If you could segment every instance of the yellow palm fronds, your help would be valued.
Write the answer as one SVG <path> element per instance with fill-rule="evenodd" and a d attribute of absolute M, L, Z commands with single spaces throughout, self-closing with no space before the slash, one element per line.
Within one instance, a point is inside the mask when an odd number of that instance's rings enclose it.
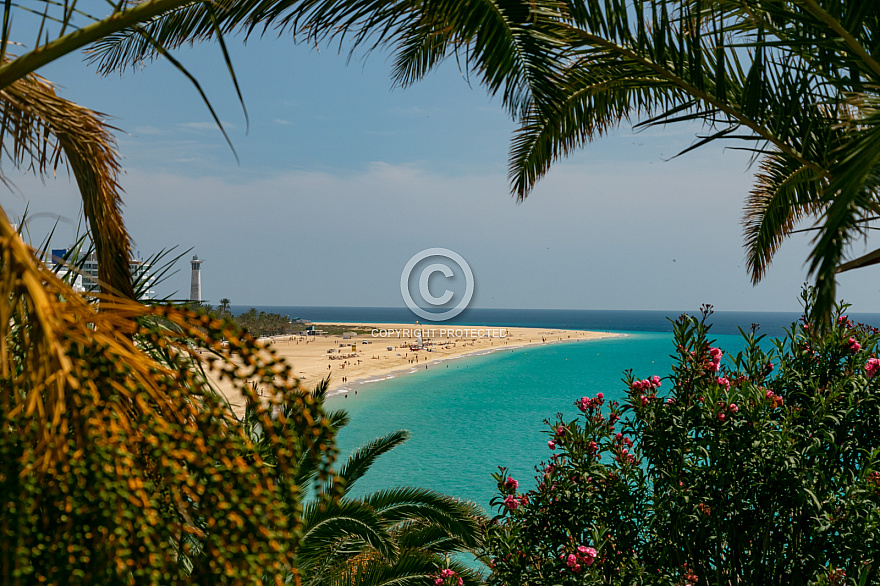
<path fill-rule="evenodd" d="M 103 291 L 134 298 L 129 268 L 130 240 L 122 219 L 120 189 L 117 180 L 120 168 L 113 135 L 100 114 L 59 97 L 50 82 L 35 74 L 29 74 L 0 89 L 0 140 L 3 150 L 15 168 L 22 168 L 42 177 L 57 171 L 64 155 L 79 187 L 99 262 L 99 277 Z M 0 181 L 9 182 L 6 176 L 0 168 Z"/>
<path fill-rule="evenodd" d="M 39 263 L 0 211 L 0 499 L 4 501 L 0 521 L 0 583 L 167 584 L 179 581 L 196 584 L 259 583 L 262 575 L 283 576 L 293 567 L 301 526 L 299 510 L 288 510 L 283 503 L 302 501 L 285 497 L 300 490 L 292 481 L 304 456 L 327 479 L 334 457 L 331 427 L 312 395 L 301 390 L 288 365 L 227 322 L 173 307 L 147 307 L 122 297 L 103 296 L 100 312 Z M 254 403 L 272 458 L 272 467 L 267 466 L 222 399 L 209 387 L 202 364 Z M 258 381 L 265 395 L 258 399 L 249 381 Z M 282 418 L 277 415 L 280 405 L 293 405 Z M 213 359 L 201 363 L 198 352 Z"/>

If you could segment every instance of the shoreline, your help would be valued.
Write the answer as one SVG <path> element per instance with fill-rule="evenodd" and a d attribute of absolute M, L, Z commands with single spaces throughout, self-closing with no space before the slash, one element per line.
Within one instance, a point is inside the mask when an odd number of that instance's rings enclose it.
<path fill-rule="evenodd" d="M 434 366 L 450 361 L 488 355 L 507 350 L 511 351 L 534 347 L 547 346 L 553 344 L 564 344 L 606 339 L 612 337 L 628 337 L 626 333 L 598 332 L 593 332 L 601 335 L 596 337 L 567 340 L 557 340 L 542 342 L 534 342 L 513 346 L 501 347 L 479 350 L 469 353 L 439 358 L 425 364 L 425 366 Z M 387 380 L 419 372 L 421 368 L 409 367 L 378 374 L 373 377 L 363 378 L 344 383 L 344 386 L 331 386 L 328 390 L 326 395 L 328 399 L 342 396 L 350 392 L 360 390 L 364 385 Z"/>
<path fill-rule="evenodd" d="M 433 367 L 449 360 L 490 354 L 503 350 L 512 350 L 550 344 L 623 337 L 624 333 L 567 329 L 488 326 L 439 326 L 435 324 L 398 323 L 315 322 L 308 324 L 317 331 L 306 335 L 294 334 L 260 338 L 291 365 L 293 373 L 306 388 L 311 388 L 329 375 L 332 379 L 326 396 L 333 397 L 368 388 L 371 384 Z M 244 409 L 240 395 L 228 385 L 214 381 L 215 385 L 225 397 L 236 415 Z"/>

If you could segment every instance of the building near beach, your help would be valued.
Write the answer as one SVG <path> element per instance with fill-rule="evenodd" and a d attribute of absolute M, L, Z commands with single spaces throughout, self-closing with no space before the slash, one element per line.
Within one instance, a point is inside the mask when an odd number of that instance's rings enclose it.
<path fill-rule="evenodd" d="M 92 252 L 82 262 L 82 266 L 78 269 L 74 268 L 77 262 L 68 259 L 69 264 L 61 262 L 68 253 L 70 249 L 52 249 L 51 258 L 47 264 L 57 272 L 60 277 L 66 279 L 71 272 L 77 273 L 71 284 L 75 291 L 86 293 L 100 292 L 100 283 L 98 277 L 98 262 L 96 253 Z M 129 267 L 136 290 L 142 290 L 143 294 L 139 296 L 144 299 L 152 299 L 156 296 L 153 287 L 156 278 L 151 274 L 152 264 L 140 257 L 139 252 L 136 257 L 129 260 Z"/>
<path fill-rule="evenodd" d="M 198 259 L 198 255 L 194 255 L 192 260 L 190 261 L 192 268 L 191 277 L 190 298 L 189 296 L 190 301 L 198 302 L 202 301 L 200 270 L 200 265 L 205 261 Z"/>

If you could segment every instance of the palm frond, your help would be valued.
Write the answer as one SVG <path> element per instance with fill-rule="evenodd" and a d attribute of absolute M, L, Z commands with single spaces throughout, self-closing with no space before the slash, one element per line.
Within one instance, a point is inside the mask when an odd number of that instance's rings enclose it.
<path fill-rule="evenodd" d="M 27 570 L 37 581 L 64 582 L 74 573 L 88 583 L 122 583 L 134 576 L 177 575 L 190 567 L 194 583 L 216 574 L 252 578 L 256 571 L 282 576 L 291 565 L 298 542 L 298 506 L 287 507 L 283 496 L 297 493 L 298 487 L 276 480 L 292 477 L 305 452 L 319 460 L 319 479 L 327 480 L 333 460 L 332 431 L 315 401 L 298 387 L 289 366 L 271 357 L 257 342 L 220 320 L 173 307 L 148 307 L 122 297 L 101 295 L 101 310 L 73 291 L 35 257 L 0 211 L 0 450 L 3 454 L 0 484 L 11 503 L 0 524 L 4 536 L 4 577 Z M 235 354 L 248 357 L 252 375 L 272 381 L 256 415 L 273 450 L 273 466 L 266 466 L 231 417 L 225 403 L 211 391 L 192 346 L 216 352 L 208 368 L 255 403 Z M 271 415 L 280 404 L 292 404 L 291 417 L 282 422 Z M 199 546 L 189 552 L 177 548 L 184 535 Z M 114 535 L 113 539 L 83 539 L 85 525 L 97 535 Z M 194 551 L 205 552 L 189 565 L 180 562 Z M 246 541 L 250 555 L 241 557 L 239 547 Z M 89 562 L 125 559 L 125 564 Z"/>
<path fill-rule="evenodd" d="M 835 302 L 836 287 L 835 274 L 853 240 L 863 233 L 864 220 L 880 211 L 880 115 L 880 96 L 860 94 L 849 98 L 848 104 L 856 114 L 846 124 L 843 137 L 836 152 L 838 156 L 829 169 L 830 180 L 823 197 L 826 206 L 821 221 L 822 229 L 813 241 L 814 245 L 809 257 L 811 274 L 815 275 L 817 295 L 814 311 L 826 322 Z"/>
<path fill-rule="evenodd" d="M 130 240 L 122 218 L 120 188 L 118 183 L 119 163 L 111 130 L 104 122 L 101 115 L 57 96 L 52 85 L 38 75 L 30 74 L 0 89 L 0 107 L 2 111 L 0 126 L 3 153 L 15 168 L 30 171 L 43 177 L 56 171 L 65 157 L 77 182 L 83 201 L 83 210 L 88 220 L 99 263 L 99 279 L 105 291 L 134 298 L 129 266 Z"/>
<path fill-rule="evenodd" d="M 359 479 L 363 476 L 379 457 L 407 441 L 411 435 L 405 430 L 397 430 L 361 446 L 355 451 L 341 467 L 338 473 L 339 477 L 345 481 L 344 489 L 347 494 Z"/>
<path fill-rule="evenodd" d="M 311 571 L 317 566 L 326 565 L 346 542 L 360 540 L 386 558 L 393 558 L 397 553 L 395 544 L 385 529 L 375 509 L 360 501 L 344 500 L 328 504 L 312 503 L 306 506 L 303 511 L 303 538 L 297 553 L 299 567 L 305 572 Z"/>
<path fill-rule="evenodd" d="M 797 223 L 807 216 L 818 213 L 822 206 L 816 195 L 821 192 L 822 180 L 815 177 L 814 171 L 779 152 L 765 156 L 761 163 L 761 168 L 757 175 L 757 182 L 746 202 L 743 221 L 747 268 L 754 284 L 762 279 L 780 245 L 791 233 Z"/>
<path fill-rule="evenodd" d="M 405 521 L 414 520 L 430 522 L 444 529 L 451 536 L 459 540 L 465 547 L 474 547 L 477 543 L 477 537 L 480 521 L 483 517 L 482 511 L 474 504 L 427 489 L 411 487 L 399 487 L 375 492 L 364 498 L 364 502 L 375 509 L 387 524 L 392 525 Z"/>
<path fill-rule="evenodd" d="M 391 564 L 375 556 L 366 555 L 352 560 L 332 573 L 332 579 L 328 582 L 329 586 L 422 586 L 430 582 L 447 564 L 443 558 L 419 549 L 410 549 L 401 552 L 400 556 Z M 457 561 L 451 561 L 447 566 L 459 575 L 467 586 L 476 586 L 483 583 L 481 575 Z"/>

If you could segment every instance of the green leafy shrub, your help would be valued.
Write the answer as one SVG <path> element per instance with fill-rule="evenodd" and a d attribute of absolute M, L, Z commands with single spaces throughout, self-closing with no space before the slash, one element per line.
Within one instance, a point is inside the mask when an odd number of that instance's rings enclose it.
<path fill-rule="evenodd" d="M 489 527 L 484 557 L 492 572 L 490 585 L 573 584 L 817 584 L 874 583 L 878 580 L 877 557 L 880 547 L 880 386 L 877 329 L 853 324 L 838 305 L 832 327 L 821 331 L 803 319 L 792 326 L 783 339 L 762 344 L 755 327 L 747 334 L 745 351 L 722 361 L 723 349 L 713 347 L 706 320 L 711 310 L 705 307 L 701 319 L 682 315 L 674 326 L 675 353 L 672 373 L 666 381 L 651 373 L 641 380 L 626 372 L 627 401 L 607 403 L 601 394 L 575 402 L 584 415 L 570 421 L 558 416 L 549 426 L 550 461 L 538 468 L 537 487 L 524 493 L 503 468 L 496 478 L 500 494 L 491 503 L 500 511 Z M 810 314 L 813 292 L 804 292 L 805 316 Z"/>

